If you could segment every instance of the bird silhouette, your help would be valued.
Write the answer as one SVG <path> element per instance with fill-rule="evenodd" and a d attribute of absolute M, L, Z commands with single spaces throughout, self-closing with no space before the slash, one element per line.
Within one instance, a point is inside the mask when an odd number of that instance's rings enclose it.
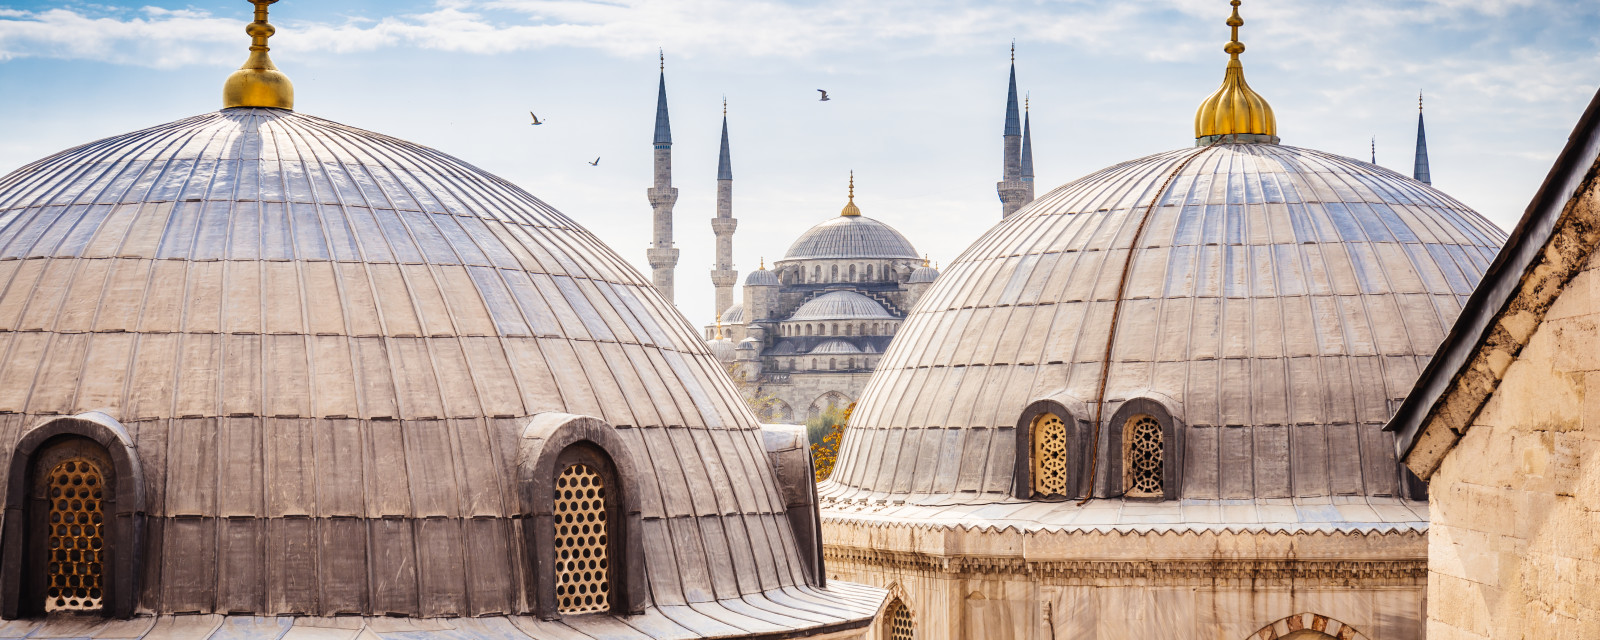
<path fill-rule="evenodd" d="M 597 157 L 594 161 L 587 163 L 592 166 L 597 166 L 600 161 L 600 157 L 597 156 Z"/>
<path fill-rule="evenodd" d="M 541 121 L 534 113 L 530 111 L 530 115 L 532 118 L 532 125 L 536 126 L 544 124 L 547 121 Z"/>
<path fill-rule="evenodd" d="M 829 101 L 830 99 L 827 91 L 820 89 L 816 90 L 821 94 L 819 101 Z"/>

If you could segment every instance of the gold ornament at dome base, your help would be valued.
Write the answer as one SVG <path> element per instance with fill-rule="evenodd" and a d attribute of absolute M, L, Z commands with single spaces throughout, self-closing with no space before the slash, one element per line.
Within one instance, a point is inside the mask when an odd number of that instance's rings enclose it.
<path fill-rule="evenodd" d="M 224 108 L 247 107 L 266 107 L 292 110 L 294 106 L 294 92 L 292 83 L 289 78 L 275 67 L 269 57 L 267 41 L 275 32 L 274 27 L 267 22 L 268 6 L 278 0 L 250 0 L 255 6 L 254 22 L 246 27 L 246 33 L 252 37 L 251 53 L 246 62 L 227 78 L 223 91 Z"/>
<path fill-rule="evenodd" d="M 1245 46 L 1238 38 L 1238 30 L 1244 23 L 1238 12 L 1241 0 L 1232 0 L 1233 12 L 1226 24 L 1232 28 L 1232 38 L 1223 49 L 1231 56 L 1221 87 L 1202 102 L 1197 111 L 1195 122 L 1195 136 L 1199 145 L 1208 145 L 1218 141 L 1243 143 L 1258 142 L 1275 144 L 1279 142 L 1276 132 L 1275 116 L 1267 101 L 1247 85 L 1239 55 L 1245 51 Z"/>

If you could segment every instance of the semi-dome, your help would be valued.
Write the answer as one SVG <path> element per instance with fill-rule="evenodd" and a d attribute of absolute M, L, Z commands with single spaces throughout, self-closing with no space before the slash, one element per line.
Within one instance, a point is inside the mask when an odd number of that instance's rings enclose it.
<path fill-rule="evenodd" d="M 787 321 L 834 320 L 877 319 L 891 319 L 895 317 L 879 303 L 866 295 L 853 291 L 833 291 L 803 303 Z"/>
<path fill-rule="evenodd" d="M 834 354 L 859 354 L 863 352 L 860 348 L 845 340 L 834 339 L 822 342 L 808 352 L 813 355 L 819 354 L 823 355 Z"/>
<path fill-rule="evenodd" d="M 731 339 L 724 337 L 719 337 L 706 341 L 707 348 L 716 359 L 723 363 L 730 363 L 735 359 L 736 345 Z"/>
<path fill-rule="evenodd" d="M 1401 479 L 1389 435 L 1379 431 L 1393 406 L 1405 396 L 1506 235 L 1484 218 L 1438 190 L 1380 167 L 1331 154 L 1272 144 L 1218 144 L 1163 153 L 1116 165 L 1060 187 L 987 232 L 944 271 L 900 329 L 864 391 L 824 495 L 836 499 L 893 495 L 914 501 L 1011 495 L 1027 462 L 1022 423 L 1043 406 L 1061 414 L 1073 436 L 1121 444 L 1116 428 L 1126 407 L 1169 416 L 1171 446 L 1180 448 L 1171 479 L 1185 498 L 1265 498 L 1340 494 L 1395 495 Z M 1120 484 L 1120 459 L 1099 465 L 1085 458 L 1071 469 L 1093 469 L 1096 495 Z"/>
<path fill-rule="evenodd" d="M 731 306 L 722 312 L 720 316 L 720 322 L 727 324 L 739 324 L 744 322 L 744 308 L 742 303 L 736 303 Z"/>
<path fill-rule="evenodd" d="M 12 481 L 36 487 L 34 455 L 81 455 L 104 470 L 108 519 L 104 598 L 111 616 L 197 612 L 246 616 L 406 616 L 452 620 L 404 628 L 474 637 L 613 633 L 620 623 L 604 614 L 633 614 L 643 634 L 658 637 L 831 633 L 868 624 L 882 592 L 824 587 L 818 543 L 788 487 L 811 488 L 774 475 L 758 421 L 695 332 L 649 282 L 593 234 L 517 186 L 430 148 L 279 108 L 230 108 L 82 145 L 28 165 L 0 179 L 0 406 Z M 41 562 L 17 564 L 41 538 L 20 538 L 28 489 L 10 486 L 5 540 L 0 615 L 43 615 Z M 598 538 L 577 536 L 567 522 L 606 527 Z M 583 505 L 561 487 L 591 487 Z M 516 623 L 483 621 L 489 615 L 520 615 Z"/>

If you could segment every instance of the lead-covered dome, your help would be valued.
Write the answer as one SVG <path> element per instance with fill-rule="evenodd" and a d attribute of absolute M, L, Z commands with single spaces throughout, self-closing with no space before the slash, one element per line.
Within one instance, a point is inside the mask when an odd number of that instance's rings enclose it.
<path fill-rule="evenodd" d="M 615 583 L 657 636 L 783 633 L 866 624 L 879 601 L 823 588 L 792 530 L 783 488 L 767 460 L 758 423 L 695 332 L 636 270 L 574 221 L 504 180 L 430 148 L 289 111 L 241 108 L 202 115 L 66 150 L 0 178 L 0 416 L 7 453 L 43 442 L 38 434 L 88 429 L 136 459 L 143 473 L 120 477 L 119 496 L 131 517 L 150 518 L 151 545 L 113 551 L 144 564 L 148 578 L 119 574 L 141 611 L 328 616 L 343 614 L 449 617 L 468 636 L 520 637 L 510 623 L 473 623 L 474 616 L 530 613 L 554 596 L 550 532 L 552 474 L 541 477 L 545 442 L 595 442 L 613 457 L 582 453 L 618 510 Z M 570 617 L 562 631 L 614 627 L 594 616 Z M 658 609 L 688 603 L 702 612 L 670 623 Z M 724 602 L 763 608 L 761 621 L 734 613 Z M 541 638 L 553 632 L 531 617 L 520 627 Z M 797 603 L 795 588 L 830 604 Z M 136 510 L 129 500 L 135 487 L 149 496 Z M 558 532 L 554 545 L 610 544 L 567 540 Z"/>
<path fill-rule="evenodd" d="M 821 493 L 836 500 L 983 501 L 1029 491 L 1019 478 L 1030 451 L 1017 438 L 1035 407 L 1050 407 L 1069 423 L 1065 437 L 1096 438 L 1114 453 L 1125 447 L 1116 424 L 1126 407 L 1170 417 L 1165 465 L 1182 498 L 1266 498 L 1344 494 L 1395 495 L 1401 478 L 1389 435 L 1379 430 L 1395 404 L 1405 396 L 1506 236 L 1490 222 L 1440 191 L 1380 167 L 1327 153 L 1271 144 L 1221 144 L 1162 153 L 1116 165 L 1060 187 L 990 230 L 944 270 L 906 321 L 884 356 L 856 408 L 835 471 Z M 1067 467 L 1094 470 L 1096 496 L 1123 484 L 1121 453 L 1095 464 L 1072 457 Z M 1098 432 L 1093 427 L 1109 341 L 1112 337 Z M 1084 441 L 1066 445 L 1076 456 Z"/>
<path fill-rule="evenodd" d="M 889 319 L 895 317 L 877 301 L 859 292 L 846 290 L 828 292 L 802 304 L 787 321 L 825 320 Z"/>
<path fill-rule="evenodd" d="M 832 218 L 809 229 L 792 244 L 784 257 L 783 261 L 823 259 L 917 259 L 919 255 L 909 241 L 896 230 L 884 223 L 862 215 L 844 215 Z"/>

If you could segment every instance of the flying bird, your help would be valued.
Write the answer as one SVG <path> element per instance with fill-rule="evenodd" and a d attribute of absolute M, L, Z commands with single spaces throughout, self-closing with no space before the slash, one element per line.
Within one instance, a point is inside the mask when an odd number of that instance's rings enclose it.
<path fill-rule="evenodd" d="M 600 161 L 600 157 L 596 156 L 598 157 L 593 161 L 587 163 L 592 166 L 597 166 Z"/>
<path fill-rule="evenodd" d="M 530 115 L 532 118 L 532 125 L 535 126 L 541 125 L 545 123 L 545 121 L 541 121 L 534 113 L 530 111 Z"/>
<path fill-rule="evenodd" d="M 821 94 L 819 101 L 829 101 L 830 99 L 827 91 L 820 89 L 816 90 Z"/>

